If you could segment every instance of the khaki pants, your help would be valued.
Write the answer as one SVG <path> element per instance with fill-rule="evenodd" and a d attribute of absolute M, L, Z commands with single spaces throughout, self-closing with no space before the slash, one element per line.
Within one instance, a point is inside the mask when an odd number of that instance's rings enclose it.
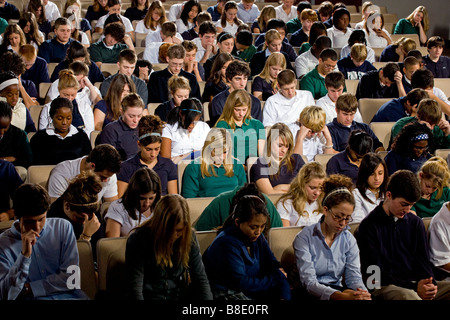
<path fill-rule="evenodd" d="M 416 291 L 409 289 L 393 285 L 387 285 L 389 286 L 384 286 L 379 289 L 374 290 L 373 294 L 374 298 L 378 299 L 387 300 L 422 300 L 419 296 Z M 450 281 L 436 281 L 438 288 L 435 300 L 450 300 Z"/>

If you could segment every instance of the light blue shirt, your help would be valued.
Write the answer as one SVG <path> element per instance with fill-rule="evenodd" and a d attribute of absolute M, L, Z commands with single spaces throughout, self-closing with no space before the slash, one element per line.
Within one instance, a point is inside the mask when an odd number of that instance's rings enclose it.
<path fill-rule="evenodd" d="M 15 300 L 27 281 L 30 285 L 35 299 L 75 299 L 82 298 L 83 294 L 80 290 L 70 290 L 67 283 L 74 284 L 69 278 L 74 272 L 68 272 L 69 265 L 79 266 L 77 243 L 71 224 L 68 220 L 57 218 L 47 218 L 44 227 L 32 248 L 32 255 L 28 258 L 21 254 L 22 248 L 21 232 L 17 229 L 19 221 L 15 222 L 11 228 L 0 235 L 0 299 Z"/>
<path fill-rule="evenodd" d="M 250 22 L 254 22 L 258 17 L 260 13 L 260 11 L 257 5 L 253 4 L 250 10 L 246 11 L 241 1 L 238 5 L 238 10 L 237 14 L 238 18 L 244 22 L 245 23 Z"/>
<path fill-rule="evenodd" d="M 350 232 L 348 227 L 338 234 L 330 247 L 326 242 L 320 226 L 322 219 L 317 223 L 303 228 L 295 238 L 293 243 L 297 266 L 299 271 L 300 281 L 303 286 L 310 294 L 323 300 L 329 300 L 331 295 L 338 290 L 328 286 L 329 285 L 342 286 L 342 277 L 345 277 L 345 285 L 349 288 L 355 290 L 359 288 L 367 290 L 362 280 L 360 269 L 359 251 L 356 240 Z"/>

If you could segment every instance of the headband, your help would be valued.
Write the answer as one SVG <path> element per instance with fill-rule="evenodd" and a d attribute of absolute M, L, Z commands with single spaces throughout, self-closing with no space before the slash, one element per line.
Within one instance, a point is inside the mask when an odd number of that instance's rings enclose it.
<path fill-rule="evenodd" d="M 152 133 L 148 133 L 144 134 L 137 139 L 140 140 L 141 140 L 147 137 L 152 136 L 156 136 L 160 137 L 161 135 L 160 133 L 156 132 L 150 132 Z"/>
<path fill-rule="evenodd" d="M 221 43 L 223 41 L 233 38 L 232 34 L 227 32 L 223 34 L 219 37 L 218 41 Z"/>
<path fill-rule="evenodd" d="M 339 187 L 341 188 L 337 188 L 332 191 L 323 199 L 322 204 L 324 204 L 328 198 L 332 195 L 340 193 L 347 193 L 351 195 L 353 194 L 348 190 L 348 189 L 344 187 Z"/>
<path fill-rule="evenodd" d="M 411 141 L 415 141 L 428 140 L 429 138 L 428 134 L 426 133 L 422 133 L 412 138 Z"/>
<path fill-rule="evenodd" d="M 98 203 L 100 202 L 96 201 L 94 202 L 83 204 L 74 203 L 68 202 L 70 205 L 80 207 L 89 207 L 95 205 L 99 206 L 98 205 Z"/>
<path fill-rule="evenodd" d="M 255 198 L 262 202 L 265 206 L 266 205 L 265 201 L 259 197 L 255 195 L 244 195 L 235 205 L 232 212 L 232 215 L 234 215 L 234 213 L 238 204 L 244 199 L 249 198 Z"/>
<path fill-rule="evenodd" d="M 17 78 L 13 78 L 8 80 L 7 80 L 1 83 L 0 86 L 0 91 L 1 91 L 7 87 L 11 85 L 18 84 L 18 80 Z"/>
<path fill-rule="evenodd" d="M 201 113 L 203 112 L 201 110 L 193 109 L 181 109 L 181 111 L 189 111 Z"/>

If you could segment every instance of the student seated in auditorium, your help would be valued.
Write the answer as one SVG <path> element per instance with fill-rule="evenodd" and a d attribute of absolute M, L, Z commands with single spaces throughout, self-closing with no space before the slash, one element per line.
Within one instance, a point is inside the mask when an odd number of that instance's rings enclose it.
<path fill-rule="evenodd" d="M 11 124 L 13 112 L 11 106 L 6 102 L 0 100 L 0 159 L 10 162 L 15 166 L 21 166 L 27 169 L 32 163 L 32 153 L 26 133 L 19 128 Z"/>
<path fill-rule="evenodd" d="M 100 98 L 97 93 L 98 89 L 93 86 L 85 75 L 88 73 L 86 64 L 80 62 L 76 62 L 73 64 L 82 64 L 80 65 L 86 69 L 78 74 L 78 69 L 77 71 L 78 77 L 71 69 L 60 70 L 59 79 L 57 85 L 57 89 L 59 96 L 71 100 L 73 107 L 72 120 L 72 124 L 74 127 L 83 129 L 90 138 L 91 131 L 94 131 L 94 118 L 92 109 L 92 105 Z M 50 106 L 50 101 L 44 105 L 44 106 L 40 114 L 39 121 L 39 129 L 45 129 L 52 120 L 49 116 Z M 78 92 L 81 86 L 80 82 L 85 86 L 91 87 L 88 91 L 83 91 L 78 94 Z M 58 94 L 52 94 L 52 99 L 56 98 Z"/>
<path fill-rule="evenodd" d="M 431 152 L 433 152 L 434 139 L 432 131 L 426 123 L 414 121 L 404 125 L 395 137 L 391 145 L 391 149 L 385 157 L 385 161 L 387 165 L 390 176 L 397 171 L 403 169 L 409 170 L 415 173 L 418 173 L 419 169 L 426 161 L 432 157 Z"/>
<path fill-rule="evenodd" d="M 432 131 L 433 137 L 433 145 L 430 144 L 429 149 L 433 154 L 436 149 L 446 149 L 450 148 L 450 125 L 448 120 L 442 118 L 442 111 L 439 105 L 435 100 L 428 98 L 424 98 L 418 103 L 416 116 L 405 117 L 398 120 L 393 126 L 391 130 L 391 143 L 406 124 L 413 122 L 418 122 L 426 124 Z"/>
<path fill-rule="evenodd" d="M 413 73 L 418 70 L 421 69 L 421 64 L 419 60 L 412 56 L 407 56 L 401 66 L 399 65 L 401 68 L 401 71 L 403 75 L 402 79 L 402 83 L 406 94 L 412 90 L 412 86 L 411 81 Z"/>
<path fill-rule="evenodd" d="M 334 73 L 334 71 L 329 73 L 325 77 L 325 86 L 327 90 L 327 94 L 321 98 L 317 100 L 315 105 L 319 106 L 325 111 L 326 115 L 326 123 L 330 123 L 337 116 L 336 107 L 336 102 L 338 98 L 342 95 L 345 89 L 345 79 L 343 73 L 339 71 Z M 354 120 L 358 122 L 363 122 L 361 114 L 357 108 Z"/>
<path fill-rule="evenodd" d="M 229 89 L 229 84 L 226 78 L 226 70 L 230 64 L 234 59 L 232 55 L 228 53 L 223 52 L 218 55 L 214 61 L 209 77 L 206 81 L 204 89 L 202 95 L 202 103 L 211 102 L 214 97 L 223 91 Z"/>
<path fill-rule="evenodd" d="M 397 98 L 401 96 L 405 96 L 406 94 L 403 87 L 402 80 L 402 75 L 396 62 L 390 62 L 378 70 L 369 71 L 361 77 L 358 84 L 356 94 L 357 99 L 366 98 Z"/>
<path fill-rule="evenodd" d="M 77 128 L 72 125 L 73 111 L 73 105 L 69 99 L 58 97 L 51 102 L 49 113 L 51 120 L 47 127 L 40 130 L 30 139 L 30 144 L 33 154 L 33 165 L 55 165 L 66 160 L 72 160 L 87 155 L 92 149 L 90 140 L 82 128 Z"/>
<path fill-rule="evenodd" d="M 176 164 L 182 160 L 193 160 L 201 155 L 201 151 L 210 128 L 208 124 L 202 121 L 203 108 L 201 102 L 195 98 L 189 98 L 182 101 L 179 107 L 172 109 L 168 116 L 167 123 L 162 133 L 161 156 L 172 160 Z"/>
<path fill-rule="evenodd" d="M 168 89 L 170 93 L 171 99 L 161 104 L 155 109 L 154 114 L 158 116 L 162 121 L 166 122 L 169 114 L 172 109 L 179 107 L 182 101 L 189 98 L 190 89 L 189 82 L 185 77 L 174 75 L 169 79 L 168 84 Z"/>
<path fill-rule="evenodd" d="M 330 175 L 322 184 L 323 196 L 320 200 L 323 214 L 319 221 L 302 229 L 296 236 L 293 242 L 297 272 L 296 276 L 300 283 L 293 291 L 294 300 L 300 301 L 335 300 L 371 300 L 371 296 L 364 283 L 359 262 L 359 250 L 355 239 L 347 225 L 352 222 L 352 216 L 355 205 L 355 200 L 352 193 L 354 187 L 350 178 L 340 175 Z M 333 268 L 328 267 L 330 250 L 333 250 Z"/>
<path fill-rule="evenodd" d="M 102 188 L 98 195 L 98 199 L 108 202 L 118 199 L 116 173 L 120 171 L 121 161 L 120 155 L 116 149 L 112 146 L 107 144 L 102 144 L 96 146 L 88 155 L 77 159 L 64 161 L 56 165 L 49 176 L 48 185 L 48 190 L 52 203 L 61 196 L 67 188 L 69 181 L 83 171 L 92 170 L 100 179 L 102 183 Z"/>
<path fill-rule="evenodd" d="M 298 56 L 306 52 L 311 49 L 312 45 L 314 44 L 318 37 L 322 36 L 326 36 L 327 38 L 327 33 L 325 25 L 321 22 L 317 21 L 312 24 L 310 31 L 310 35 L 308 41 L 303 43 L 299 48 L 298 52 Z M 331 45 L 331 38 L 330 40 L 330 47 Z"/>
<path fill-rule="evenodd" d="M 17 188 L 24 183 L 21 177 L 16 169 L 12 163 L 8 161 L 2 159 L 0 162 L 0 178 L 2 182 L 0 185 L 0 223 L 8 221 L 14 219 L 14 210 L 11 205 L 11 200 Z"/>
<path fill-rule="evenodd" d="M 287 34 L 292 34 L 302 28 L 301 18 L 301 14 L 304 10 L 308 9 L 312 9 L 312 4 L 308 1 L 300 1 L 297 6 L 297 17 L 293 18 L 286 22 Z M 318 18 L 317 13 L 314 9 L 314 13 L 316 14 L 317 20 Z"/>
<path fill-rule="evenodd" d="M 373 139 L 367 132 L 358 129 L 352 131 L 349 136 L 347 146 L 344 151 L 342 151 L 330 158 L 327 163 L 326 168 L 327 175 L 336 174 L 342 174 L 351 178 L 355 186 L 356 184 L 358 173 L 362 158 L 363 158 L 366 153 L 373 152 Z"/>
<path fill-rule="evenodd" d="M 319 221 L 322 215 L 321 201 L 319 200 L 322 193 L 321 187 L 326 177 L 326 173 L 324 167 L 317 162 L 312 161 L 304 165 L 290 185 L 289 191 L 280 197 L 275 204 L 280 216 L 284 227 L 295 226 L 305 226 L 313 224 Z"/>
<path fill-rule="evenodd" d="M 157 0 L 150 3 L 147 3 L 145 16 L 137 21 L 135 28 L 135 33 L 143 33 L 147 34 L 153 31 L 157 31 L 161 29 L 162 24 L 167 20 L 166 11 L 161 1 Z"/>
<path fill-rule="evenodd" d="M 75 266 L 79 267 L 79 259 L 77 247 L 77 241 L 69 221 L 61 219 L 46 219 L 50 201 L 47 191 L 41 186 L 37 184 L 24 184 L 17 189 L 13 199 L 13 206 L 17 220 L 10 229 L 0 235 L 0 269 L 2 276 L 0 283 L 0 299 L 8 300 L 88 300 L 87 295 L 80 289 L 70 289 L 67 284 L 71 282 L 72 273 L 68 271 Z"/>
<path fill-rule="evenodd" d="M 194 75 L 199 83 L 205 81 L 205 73 L 204 66 L 201 65 L 196 59 L 196 53 L 198 49 L 194 42 L 189 40 L 185 40 L 180 44 L 182 44 L 186 51 L 186 55 L 184 61 L 184 66 L 183 68 L 186 72 L 191 73 Z"/>
<path fill-rule="evenodd" d="M 332 138 L 333 145 L 333 149 L 338 152 L 344 151 L 346 149 L 349 136 L 352 131 L 359 129 L 369 134 L 373 140 L 373 147 L 375 152 L 384 151 L 384 146 L 366 123 L 353 121 L 358 106 L 358 102 L 355 96 L 350 93 L 344 93 L 336 100 L 336 111 L 337 115 L 332 122 L 327 124 L 329 130 Z"/>
<path fill-rule="evenodd" d="M 125 28 L 125 33 L 129 35 L 133 41 L 134 39 L 134 30 L 131 21 L 127 18 L 121 14 L 121 9 L 122 5 L 121 0 L 108 0 L 108 13 L 98 19 L 96 24 L 94 27 L 94 33 L 103 33 L 103 31 L 107 25 L 107 21 L 109 17 L 114 15 L 118 15 L 123 24 Z"/>
<path fill-rule="evenodd" d="M 325 76 L 336 68 L 338 59 L 338 56 L 335 50 L 331 48 L 329 48 L 321 51 L 319 55 L 318 64 L 314 69 L 303 76 L 300 81 L 300 87 L 304 90 L 310 91 L 315 99 L 319 99 L 327 94 L 327 90 L 325 86 Z"/>
<path fill-rule="evenodd" d="M 161 195 L 178 193 L 178 175 L 176 165 L 169 159 L 165 158 L 160 155 L 162 140 L 162 130 L 166 123 L 154 115 L 148 115 L 141 118 L 138 125 L 138 139 L 137 143 L 139 151 L 135 156 L 123 162 L 120 171 L 117 175 L 118 194 L 121 198 L 127 188 L 132 175 L 139 169 L 147 167 L 155 171 L 159 177 L 161 185 Z"/>
<path fill-rule="evenodd" d="M 17 19 L 17 21 L 20 17 L 21 13 L 21 9 L 19 10 L 14 4 L 7 1 L 2 1 L 0 4 L 0 18 L 1 18 L 7 21 L 13 19 L 13 20 Z"/>
<path fill-rule="evenodd" d="M 216 52 L 214 55 L 210 55 L 204 63 L 203 65 L 205 72 L 205 77 L 208 79 L 211 73 L 212 66 L 217 56 L 221 53 L 227 53 L 231 54 L 234 48 L 235 41 L 234 37 L 231 33 L 225 32 L 223 32 L 217 35 L 216 48 Z"/>
<path fill-rule="evenodd" d="M 243 186 L 238 186 L 232 190 L 221 193 L 213 199 L 203 211 L 194 226 L 196 231 L 203 231 L 214 230 L 221 226 L 232 212 L 231 210 L 235 207 L 236 202 L 245 195 L 255 195 L 265 200 L 265 203 L 270 216 L 271 225 L 274 229 L 283 226 L 279 215 L 275 206 L 268 196 L 260 192 L 255 183 L 247 183 Z"/>
<path fill-rule="evenodd" d="M 304 90 L 297 90 L 297 81 L 294 71 L 285 69 L 279 73 L 277 79 L 277 93 L 268 98 L 264 105 L 263 114 L 263 123 L 265 127 L 274 125 L 276 123 L 281 122 L 288 125 L 296 121 L 302 109 L 307 106 L 314 105 L 315 102 L 311 92 Z"/>
<path fill-rule="evenodd" d="M 211 244 L 203 254 L 203 260 L 215 300 L 290 300 L 291 296 L 290 286 L 287 280 L 287 276 L 272 252 L 263 234 L 270 226 L 269 214 L 264 200 L 256 195 L 245 195 L 237 201 L 232 213 L 218 230 L 218 234 Z"/>
<path fill-rule="evenodd" d="M 128 48 L 127 44 L 123 43 L 125 35 L 125 29 L 122 23 L 118 22 L 112 22 L 107 25 L 104 29 L 103 34 L 104 37 L 100 39 L 96 42 L 90 45 L 89 50 L 91 60 L 95 62 L 100 69 L 103 63 L 115 63 L 118 61 L 119 53 L 124 49 Z"/>
<path fill-rule="evenodd" d="M 209 106 L 210 112 L 211 123 L 215 124 L 222 113 L 224 108 L 225 103 L 228 97 L 233 90 L 240 89 L 246 89 L 248 78 L 250 75 L 250 69 L 248 63 L 238 60 L 233 60 L 228 66 L 225 73 L 226 79 L 229 84 L 229 89 L 223 91 L 215 96 L 212 100 Z M 259 99 L 252 95 L 250 95 L 252 100 L 251 113 L 252 118 L 262 120 L 261 104 Z"/>
<path fill-rule="evenodd" d="M 291 33 L 292 33 L 289 42 L 293 47 L 300 47 L 304 43 L 308 41 L 310 34 L 311 27 L 314 22 L 318 21 L 318 17 L 316 12 L 311 9 L 304 9 L 299 16 L 301 23 L 301 28 Z"/>
<path fill-rule="evenodd" d="M 100 211 L 100 207 L 101 203 L 98 198 L 98 194 L 102 188 L 102 184 L 99 177 L 93 171 L 84 171 L 72 179 L 64 193 L 54 202 L 51 204 L 46 217 L 53 218 L 60 218 L 69 221 L 72 226 L 74 235 L 77 240 L 85 240 L 90 242 L 95 256 L 96 244 L 99 239 L 104 237 L 104 228 L 101 223 L 102 219 Z"/>
<path fill-rule="evenodd" d="M 31 44 L 25 44 L 19 48 L 18 54 L 22 57 L 26 67 L 26 71 L 22 74 L 21 79 L 25 80 L 29 80 L 33 82 L 38 90 L 40 83 L 47 83 L 51 82 L 50 79 L 47 64 L 45 60 L 37 55 L 38 53 L 37 49 Z"/>
<path fill-rule="evenodd" d="M 450 281 L 437 281 L 433 269 L 433 265 L 430 259 L 427 231 L 421 218 L 412 213 L 410 208 L 420 197 L 420 184 L 415 174 L 407 170 L 400 170 L 391 176 L 386 191 L 386 200 L 372 211 L 367 218 L 362 221 L 355 233 L 357 244 L 360 250 L 361 270 L 366 270 L 370 266 L 378 265 L 380 278 L 379 287 L 373 290 L 372 294 L 375 300 L 448 300 L 450 295 Z M 364 280 L 372 274 L 364 275 Z"/>
<path fill-rule="evenodd" d="M 251 117 L 251 99 L 249 93 L 242 89 L 237 89 L 232 92 L 227 99 L 223 111 L 216 124 L 216 128 L 223 128 L 231 133 L 231 139 L 233 139 L 233 156 L 237 159 L 245 166 L 249 157 L 262 156 L 266 137 L 265 129 L 262 123 L 258 120 Z"/>
<path fill-rule="evenodd" d="M 199 30 L 198 37 L 192 40 L 197 46 L 196 60 L 201 64 L 205 64 L 210 58 L 217 54 L 216 40 L 217 30 L 213 22 L 209 21 L 203 21 L 199 26 Z M 205 77 L 208 78 L 208 70 L 206 70 Z"/>
<path fill-rule="evenodd" d="M 111 203 L 104 217 L 105 225 L 105 236 L 108 238 L 123 237 L 127 237 L 133 229 L 152 218 L 155 207 L 161 196 L 161 183 L 158 174 L 153 170 L 145 166 L 133 173 L 125 190 L 123 195 L 118 199 Z"/>
<path fill-rule="evenodd" d="M 201 96 L 200 88 L 197 80 L 194 75 L 183 70 L 184 62 L 186 51 L 184 47 L 180 44 L 172 45 L 168 50 L 168 59 L 167 57 L 168 67 L 163 70 L 153 72 L 151 75 L 147 86 L 149 95 L 148 103 L 162 103 L 169 100 L 168 81 L 173 75 L 183 76 L 188 79 L 191 88 L 190 97 L 194 97 L 200 100 Z"/>
<path fill-rule="evenodd" d="M 274 29 L 270 29 L 265 36 L 265 41 L 263 47 L 255 53 L 250 62 L 251 75 L 254 76 L 260 73 L 264 67 L 266 61 L 270 54 L 275 52 L 279 52 L 283 54 L 287 62 L 287 69 L 294 70 L 290 62 L 295 60 L 297 56 L 296 56 L 291 60 L 287 54 L 282 48 L 282 38 L 279 32 Z"/>
<path fill-rule="evenodd" d="M 133 74 L 136 66 L 137 58 L 135 51 L 128 49 L 124 49 L 119 53 L 117 63 L 118 68 L 118 72 L 111 75 L 103 81 L 100 87 L 100 91 L 102 96 L 106 96 L 110 85 L 114 78 L 119 74 L 124 74 L 131 78 L 134 83 L 136 88 L 136 92 L 142 99 L 146 108 L 148 101 L 148 91 L 146 83 L 142 80 L 137 77 Z"/>
<path fill-rule="evenodd" d="M 105 78 L 100 69 L 92 59 L 91 61 L 90 55 L 88 49 L 79 42 L 74 40 L 69 46 L 67 50 L 66 56 L 55 68 L 50 76 L 50 81 L 48 82 L 53 82 L 58 79 L 59 71 L 69 68 L 69 65 L 76 60 L 84 62 L 88 66 L 89 70 L 88 77 L 91 83 L 95 84 L 97 82 L 104 82 Z"/>
<path fill-rule="evenodd" d="M 191 28 L 185 31 L 181 32 L 179 31 L 184 41 L 185 40 L 193 40 L 199 37 L 199 25 L 205 21 L 213 21 L 211 20 L 211 16 L 207 11 L 203 11 L 198 14 L 198 15 L 194 21 L 194 26 Z"/>
<path fill-rule="evenodd" d="M 177 31 L 175 23 L 170 21 L 165 21 L 162 25 L 161 29 L 147 34 L 145 41 L 145 47 L 143 55 L 143 58 L 153 63 L 166 63 L 164 62 L 160 62 L 158 58 L 158 54 L 163 44 L 180 44 L 184 40 L 181 36 Z"/>
<path fill-rule="evenodd" d="M 225 3 L 229 0 L 217 0 L 217 4 L 216 4 L 207 8 L 207 12 L 210 13 L 212 20 L 212 21 L 216 22 L 216 21 L 220 20 L 223 10 Z"/>
<path fill-rule="evenodd" d="M 223 192 L 232 190 L 237 186 L 243 186 L 247 180 L 243 164 L 238 159 L 234 158 L 233 147 L 233 143 L 230 132 L 223 128 L 212 128 L 209 132 L 202 148 L 202 155 L 186 166 L 183 176 L 181 195 L 186 198 L 210 197 L 214 197 Z"/>
<path fill-rule="evenodd" d="M 55 34 L 54 38 L 44 41 L 39 48 L 38 55 L 42 58 L 48 63 L 61 62 L 66 56 L 66 52 L 72 41 L 77 41 L 71 38 L 71 32 L 72 24 L 67 18 L 61 17 L 54 22 L 53 30 Z"/>
<path fill-rule="evenodd" d="M 138 94 L 133 93 L 123 97 L 121 104 L 121 115 L 118 120 L 113 121 L 104 127 L 97 138 L 96 143 L 101 144 L 109 144 L 116 148 L 121 156 L 122 162 L 134 156 L 138 153 L 137 136 L 138 131 L 137 129 L 140 118 L 141 119 L 144 109 L 144 105 L 143 101 Z"/>
<path fill-rule="evenodd" d="M 262 72 L 254 77 L 252 83 L 252 94 L 260 100 L 263 101 L 267 101 L 268 98 L 274 95 L 278 91 L 277 84 L 277 79 L 278 75 L 281 71 L 286 69 L 286 60 L 284 56 L 280 53 L 274 51 L 268 58 L 265 63 L 264 70 L 263 68 Z"/>
<path fill-rule="evenodd" d="M 332 19 L 332 26 L 327 29 L 327 33 L 328 37 L 332 40 L 332 48 L 341 48 L 347 45 L 349 37 L 353 31 L 353 28 L 349 27 L 350 21 L 351 21 L 350 17 L 351 17 L 350 13 L 347 9 L 343 7 L 344 8 L 339 8 L 333 12 Z"/>
<path fill-rule="evenodd" d="M 387 46 L 381 53 L 379 61 L 382 62 L 403 62 L 409 51 L 416 49 L 416 43 L 412 38 L 402 37 L 393 43 Z"/>
<path fill-rule="evenodd" d="M 443 51 L 445 47 L 445 42 L 443 38 L 439 36 L 433 36 L 428 39 L 427 44 L 427 48 L 428 54 L 425 56 L 423 58 L 426 68 L 430 70 L 433 74 L 435 78 L 450 78 L 450 57 L 442 55 Z"/>
<path fill-rule="evenodd" d="M 410 90 L 407 95 L 402 97 L 393 99 L 390 101 L 383 104 L 378 110 L 370 122 L 396 122 L 402 118 L 412 116 L 416 116 L 417 112 L 417 107 L 420 101 L 429 97 L 427 92 L 425 90 L 418 88 Z"/>
<path fill-rule="evenodd" d="M 350 54 L 351 48 L 355 43 L 365 44 L 367 51 L 367 56 L 366 60 L 373 64 L 376 60 L 376 58 L 375 53 L 373 49 L 367 45 L 367 41 L 363 30 L 353 30 L 348 40 L 348 44 L 342 48 L 340 52 L 340 56 L 341 58 L 346 57 Z"/>
<path fill-rule="evenodd" d="M 20 92 L 24 90 L 22 85 L 18 78 L 13 72 L 9 71 L 10 72 L 0 72 L 0 101 L 3 101 L 7 103 L 11 106 L 13 114 L 11 120 L 11 124 L 27 133 L 32 132 L 36 132 L 36 125 L 33 120 L 30 112 L 27 107 L 19 96 Z M 26 98 L 30 99 L 29 96 Z"/>
<path fill-rule="evenodd" d="M 255 163 L 251 166 L 250 173 L 250 181 L 255 183 L 261 191 L 266 194 L 271 194 L 284 193 L 288 191 L 291 182 L 305 163 L 301 155 L 294 153 L 294 138 L 288 126 L 282 123 L 277 123 L 269 128 L 270 129 L 265 146 L 263 156 L 259 157 Z"/>
<path fill-rule="evenodd" d="M 324 111 L 319 106 L 306 106 L 301 112 L 298 121 L 289 125 L 289 128 L 293 135 L 295 143 L 294 153 L 306 156 L 309 162 L 314 161 L 314 157 L 318 154 L 331 154 L 335 153 L 333 150 L 333 141 L 325 122 L 326 116 Z"/>
<path fill-rule="evenodd" d="M 232 52 L 233 56 L 237 58 L 241 59 L 245 62 L 249 63 L 252 59 L 254 55 L 257 51 L 257 48 L 253 44 L 253 37 L 250 31 L 246 30 L 240 30 L 236 35 L 234 48 Z"/>
<path fill-rule="evenodd" d="M 319 57 L 321 52 L 325 49 L 331 48 L 331 40 L 328 36 L 324 35 L 318 37 L 314 42 L 311 48 L 297 57 L 295 61 L 295 67 L 297 78 L 301 79 L 303 76 L 313 70 L 319 63 Z M 338 71 L 337 65 L 332 71 Z"/>
<path fill-rule="evenodd" d="M 366 60 L 367 56 L 367 47 L 363 44 L 354 44 L 351 49 L 349 56 L 341 58 L 338 62 L 337 65 L 339 69 L 344 75 L 345 79 L 354 80 L 359 80 L 365 74 L 369 71 L 376 70 L 373 64 Z"/>

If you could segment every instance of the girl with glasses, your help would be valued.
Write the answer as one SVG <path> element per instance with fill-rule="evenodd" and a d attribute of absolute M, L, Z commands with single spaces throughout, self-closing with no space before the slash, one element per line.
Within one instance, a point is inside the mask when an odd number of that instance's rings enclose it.
<path fill-rule="evenodd" d="M 348 223 L 352 222 L 352 216 L 355 205 L 355 200 L 352 193 L 353 185 L 351 178 L 338 174 L 328 176 L 322 184 L 322 194 L 320 199 L 324 214 L 318 223 L 305 227 L 296 237 L 293 244 L 301 286 L 293 290 L 293 299 L 348 300 L 371 300 L 371 296 L 364 285 L 360 269 L 359 250 L 355 239 L 349 230 Z"/>

